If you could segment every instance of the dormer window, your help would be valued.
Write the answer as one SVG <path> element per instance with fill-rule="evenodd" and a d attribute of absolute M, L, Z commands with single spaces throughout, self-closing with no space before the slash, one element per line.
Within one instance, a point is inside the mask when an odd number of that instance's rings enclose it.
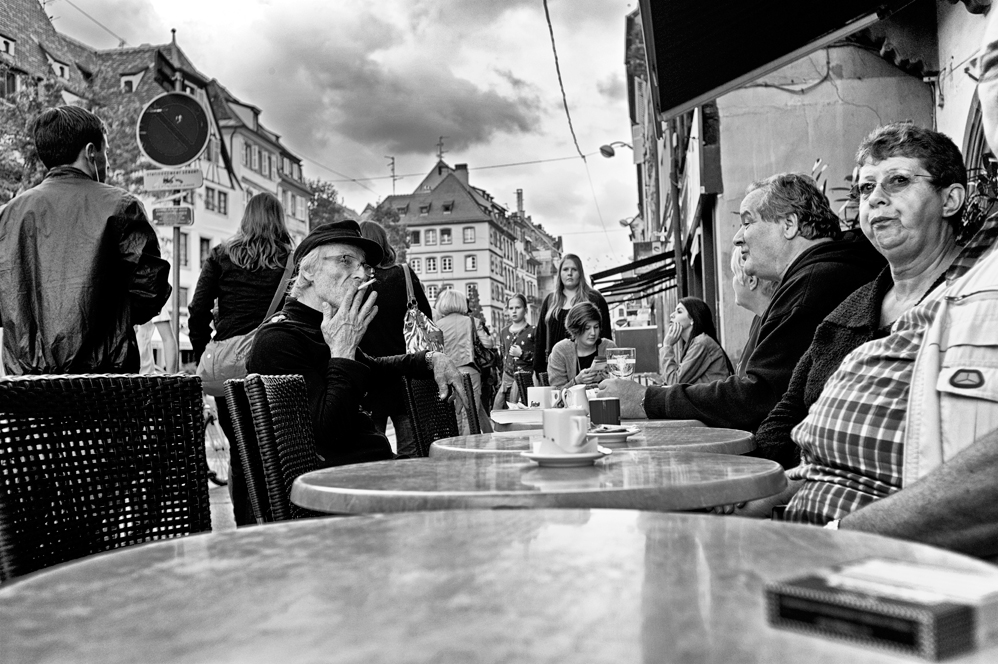
<path fill-rule="evenodd" d="M 408 208 L 408 204 L 405 205 L 396 207 L 396 211 L 400 216 L 404 216 L 407 214 Z"/>
<path fill-rule="evenodd" d="M 143 76 L 144 72 L 140 72 L 132 74 L 124 74 L 120 76 L 121 90 L 125 93 L 129 94 L 134 92 L 137 88 Z"/>
<path fill-rule="evenodd" d="M 442 210 L 443 214 L 450 214 L 453 212 L 454 202 L 453 200 L 449 201 L 445 201 L 442 205 Z"/>
<path fill-rule="evenodd" d="M 419 209 L 419 214 L 423 216 L 428 215 L 430 210 L 431 205 L 429 202 L 424 204 L 420 204 Z"/>
<path fill-rule="evenodd" d="M 5 36 L 0 36 L 0 42 L 3 42 L 0 46 L 5 54 L 13 56 L 17 52 L 15 51 L 16 45 L 16 40 L 9 38 Z"/>

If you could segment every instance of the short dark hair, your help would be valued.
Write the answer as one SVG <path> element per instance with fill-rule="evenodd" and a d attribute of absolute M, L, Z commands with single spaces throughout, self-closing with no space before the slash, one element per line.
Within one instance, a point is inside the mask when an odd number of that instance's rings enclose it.
<path fill-rule="evenodd" d="M 868 135 L 859 146 L 856 156 L 857 165 L 861 167 L 868 162 L 877 163 L 892 157 L 904 157 L 917 159 L 931 176 L 933 185 L 938 189 L 954 184 L 967 186 L 967 174 L 962 154 L 950 138 L 942 133 L 916 125 L 910 121 L 887 124 L 877 128 Z M 963 207 L 947 220 L 959 226 Z"/>
<path fill-rule="evenodd" d="M 34 120 L 32 128 L 36 149 L 43 164 L 48 168 L 72 164 L 87 144 L 92 143 L 99 149 L 103 149 L 106 131 L 105 125 L 99 117 L 87 110 L 77 106 L 65 105 L 46 109 Z"/>
<path fill-rule="evenodd" d="M 565 328 L 573 338 L 583 333 L 587 324 L 594 322 L 602 325 L 602 320 L 601 315 L 598 309 L 593 303 L 587 301 L 575 305 L 571 308 L 566 316 L 565 323 Z"/>
<path fill-rule="evenodd" d="M 763 192 L 763 198 L 757 209 L 760 215 L 766 222 L 776 222 L 793 214 L 797 215 L 799 234 L 806 239 L 838 238 L 841 234 L 840 220 L 831 209 L 827 198 L 821 191 L 811 177 L 797 173 L 780 173 L 750 184 L 746 194 L 759 189 Z"/>

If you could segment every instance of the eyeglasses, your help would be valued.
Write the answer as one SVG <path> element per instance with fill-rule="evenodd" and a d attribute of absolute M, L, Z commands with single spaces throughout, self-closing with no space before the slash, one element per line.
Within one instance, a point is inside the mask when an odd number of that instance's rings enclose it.
<path fill-rule="evenodd" d="M 885 194 L 889 196 L 895 195 L 903 191 L 909 187 L 915 182 L 914 178 L 926 178 L 931 180 L 934 176 L 921 174 L 910 174 L 897 172 L 888 174 L 885 178 L 879 181 L 866 181 L 852 187 L 851 194 L 854 200 L 862 199 L 867 200 L 874 192 L 879 184 Z"/>
<path fill-rule="evenodd" d="M 354 271 L 359 267 L 363 269 L 366 275 L 373 274 L 374 270 L 373 267 L 351 255 L 330 255 L 324 257 L 324 260 L 336 259 L 349 271 Z"/>

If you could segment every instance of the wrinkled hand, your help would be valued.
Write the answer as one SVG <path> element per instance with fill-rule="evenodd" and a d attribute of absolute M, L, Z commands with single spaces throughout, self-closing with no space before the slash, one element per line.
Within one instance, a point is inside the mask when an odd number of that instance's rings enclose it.
<path fill-rule="evenodd" d="M 666 346 L 672 346 L 676 344 L 681 337 L 682 330 L 679 324 L 675 322 L 671 322 L 663 342 Z"/>
<path fill-rule="evenodd" d="M 454 400 L 468 408 L 464 393 L 463 378 L 453 361 L 445 353 L 434 352 L 430 357 L 433 368 L 434 379 L 439 389 L 438 397 L 442 400 Z"/>
<path fill-rule="evenodd" d="M 331 357 L 354 359 L 358 345 L 378 310 L 375 304 L 377 293 L 367 294 L 367 289 L 352 287 L 334 315 L 330 303 L 322 302 L 323 321 L 320 325 L 324 340 L 330 350 Z"/>
<path fill-rule="evenodd" d="M 599 384 L 600 391 L 598 395 L 600 398 L 609 397 L 617 397 L 620 401 L 621 417 L 628 419 L 646 419 L 647 416 L 641 404 L 647 388 L 633 381 L 626 379 L 611 378 L 603 381 Z"/>

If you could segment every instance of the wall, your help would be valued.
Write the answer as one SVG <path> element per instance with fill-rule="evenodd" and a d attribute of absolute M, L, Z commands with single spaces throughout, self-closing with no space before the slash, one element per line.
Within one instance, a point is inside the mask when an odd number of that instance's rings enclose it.
<path fill-rule="evenodd" d="M 722 343 L 735 362 L 746 340 L 752 314 L 734 305 L 730 273 L 731 242 L 740 220 L 737 215 L 743 192 L 751 182 L 782 171 L 810 172 L 817 157 L 828 165 L 825 173 L 834 210 L 845 193 L 830 190 L 847 184 L 842 180 L 852 172 L 856 148 L 864 137 L 879 124 L 908 118 L 924 126 L 932 126 L 932 99 L 930 87 L 917 78 L 911 77 L 871 52 L 853 46 L 825 49 L 787 66 L 753 84 L 718 98 L 723 193 L 718 195 L 715 217 L 717 279 L 719 294 Z M 802 93 L 767 86 L 776 85 L 806 91 Z"/>
<path fill-rule="evenodd" d="M 935 108 L 937 130 L 950 136 L 959 148 L 963 149 L 970 108 L 976 92 L 976 82 L 963 70 L 970 65 L 973 73 L 974 58 L 981 44 L 987 20 L 985 16 L 970 14 L 962 4 L 937 3 L 937 21 L 940 71 Z"/>

